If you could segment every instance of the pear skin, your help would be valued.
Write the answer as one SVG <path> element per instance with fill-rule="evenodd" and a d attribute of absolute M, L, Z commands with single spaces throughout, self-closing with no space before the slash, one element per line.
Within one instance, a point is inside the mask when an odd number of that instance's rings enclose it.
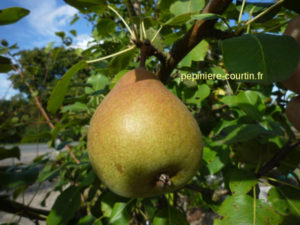
<path fill-rule="evenodd" d="M 300 94 L 300 59 L 297 67 L 293 74 L 288 78 L 282 82 L 285 87 L 293 91 L 298 94 Z M 292 36 L 297 42 L 299 46 L 299 50 L 300 48 L 300 15 L 299 15 L 294 18 L 289 23 L 284 33 L 286 35 Z"/>
<path fill-rule="evenodd" d="M 173 191 L 184 186 L 198 171 L 202 156 L 202 136 L 197 122 L 183 103 L 174 95 L 151 73 L 141 68 L 130 71 L 124 75 L 97 108 L 91 120 L 88 135 L 88 152 L 93 169 L 104 184 L 113 192 L 124 197 L 150 197 Z"/>
<path fill-rule="evenodd" d="M 286 112 L 288 119 L 297 130 L 300 131 L 300 96 L 298 96 L 293 98 L 292 98 L 290 102 L 287 105 Z"/>

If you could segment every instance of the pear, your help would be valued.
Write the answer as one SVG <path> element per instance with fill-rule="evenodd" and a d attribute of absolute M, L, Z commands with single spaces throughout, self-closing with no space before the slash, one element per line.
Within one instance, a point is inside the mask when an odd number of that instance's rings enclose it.
<path fill-rule="evenodd" d="M 198 124 L 186 106 L 174 95 L 151 73 L 142 68 L 138 68 L 130 71 L 122 77 L 97 108 L 91 120 L 88 135 L 88 152 L 92 167 L 99 178 L 112 192 L 125 197 L 146 197 L 155 196 L 181 188 L 196 174 L 201 162 L 203 145 L 201 133 Z"/>
<path fill-rule="evenodd" d="M 295 92 L 296 93 L 300 94 L 300 59 L 298 65 L 298 66 L 291 76 L 282 82 L 285 87 Z M 300 15 L 299 15 L 294 18 L 289 23 L 284 33 L 286 35 L 292 36 L 297 42 L 300 49 Z"/>
<path fill-rule="evenodd" d="M 292 124 L 296 129 L 300 131 L 300 96 L 299 96 L 292 98 L 290 102 L 287 105 L 286 111 L 287 117 Z"/>

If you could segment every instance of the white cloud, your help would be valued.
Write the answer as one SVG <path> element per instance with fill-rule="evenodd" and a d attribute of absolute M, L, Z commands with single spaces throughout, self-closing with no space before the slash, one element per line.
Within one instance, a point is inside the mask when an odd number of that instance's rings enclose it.
<path fill-rule="evenodd" d="M 14 89 L 13 89 L 11 81 L 7 79 L 8 74 L 1 74 L 0 72 L 0 99 L 6 98 L 4 99 L 9 99 L 13 96 L 19 93 L 18 90 Z"/>
<path fill-rule="evenodd" d="M 96 43 L 88 43 L 94 39 L 89 35 L 87 34 L 81 34 L 79 35 L 75 38 L 74 43 L 69 47 L 75 48 L 88 49 L 86 48 L 90 47 Z"/>
<path fill-rule="evenodd" d="M 23 0 L 18 2 L 21 6 L 30 10 L 30 14 L 26 18 L 30 26 L 37 32 L 45 36 L 54 35 L 55 32 L 60 30 L 70 22 L 72 17 L 77 11 L 76 9 L 68 5 L 58 6 L 56 0 L 48 0 L 44 1 L 38 0 Z"/>

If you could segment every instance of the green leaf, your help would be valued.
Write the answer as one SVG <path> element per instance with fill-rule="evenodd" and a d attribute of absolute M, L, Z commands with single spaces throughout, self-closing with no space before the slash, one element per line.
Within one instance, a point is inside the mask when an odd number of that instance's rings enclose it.
<path fill-rule="evenodd" d="M 126 202 L 128 199 L 121 197 L 109 191 L 105 193 L 101 196 L 101 210 L 103 214 L 104 217 L 111 217 L 114 205 L 117 202 Z"/>
<path fill-rule="evenodd" d="M 191 17 L 191 13 L 183 13 L 185 14 L 181 14 L 174 17 L 170 19 L 166 22 L 163 24 L 166 26 L 179 26 L 184 24 L 188 22 L 189 20 L 190 22 Z"/>
<path fill-rule="evenodd" d="M 252 188 L 253 186 L 257 184 L 257 178 L 251 173 L 247 171 L 243 170 L 236 170 L 231 173 L 230 178 L 229 185 L 230 189 L 233 194 L 245 194 L 249 192 Z"/>
<path fill-rule="evenodd" d="M 41 183 L 47 180 L 50 180 L 58 176 L 59 174 L 60 168 L 52 169 L 52 166 L 48 165 L 44 167 L 42 171 L 41 171 L 37 180 L 40 184 Z"/>
<path fill-rule="evenodd" d="M 211 20 L 221 18 L 221 16 L 216 14 L 210 13 L 204 13 L 202 14 L 197 14 L 191 15 L 191 20 Z"/>
<path fill-rule="evenodd" d="M 203 152 L 203 159 L 206 163 L 208 165 L 206 165 L 210 173 L 210 174 L 214 174 L 220 171 L 225 165 L 224 163 L 217 154 L 217 152 L 207 147 L 204 147 Z"/>
<path fill-rule="evenodd" d="M 237 107 L 243 110 L 247 115 L 249 117 L 254 120 L 259 120 L 265 115 L 265 111 L 266 107 L 258 93 L 254 91 L 252 91 L 248 90 L 244 92 L 240 92 L 237 96 L 227 96 L 223 97 L 221 101 L 226 104 L 230 107 Z"/>
<path fill-rule="evenodd" d="M 16 186 L 25 185 L 29 185 L 33 184 L 36 180 L 38 176 L 39 172 L 39 169 L 37 168 L 26 168 L 22 170 L 17 172 L 4 172 L 0 171 L 0 175 L 1 185 L 2 186 L 8 189 L 18 187 Z"/>
<path fill-rule="evenodd" d="M 105 76 L 101 74 L 96 74 L 98 75 L 93 75 L 88 78 L 87 83 L 92 85 L 92 88 L 89 87 L 85 88 L 85 92 L 88 94 L 90 94 L 96 91 L 103 90 L 109 83 L 109 79 Z"/>
<path fill-rule="evenodd" d="M 244 73 L 254 74 L 254 82 L 269 84 L 273 82 L 281 81 L 292 75 L 298 63 L 299 57 L 299 47 L 294 39 L 289 36 L 284 36 L 261 34 L 251 35 L 245 35 L 240 37 L 232 38 L 221 41 L 221 45 L 226 69 L 231 73 L 245 74 Z M 258 73 L 263 73 L 262 80 L 259 80 Z M 240 81 L 250 81 L 245 79 Z"/>
<path fill-rule="evenodd" d="M 205 40 L 203 40 L 193 48 L 179 63 L 178 65 L 181 67 L 190 67 L 192 63 L 192 61 L 202 61 L 204 60 L 206 55 L 209 48 L 209 45 L 207 41 Z"/>
<path fill-rule="evenodd" d="M 111 74 L 115 74 L 124 69 L 125 69 L 132 60 L 135 55 L 136 49 L 132 49 L 132 50 L 126 52 L 113 58 L 110 62 L 109 65 L 109 71 Z"/>
<path fill-rule="evenodd" d="M 86 67 L 87 67 L 87 65 L 85 61 L 80 61 L 71 67 L 63 76 L 61 80 L 59 80 L 57 84 L 53 90 L 50 97 L 48 101 L 47 110 L 52 113 L 55 113 L 62 104 L 65 96 L 72 77 L 80 70 Z"/>
<path fill-rule="evenodd" d="M 94 223 L 96 219 L 94 216 L 90 215 L 87 215 L 81 218 L 80 219 L 76 224 L 77 225 L 90 225 Z"/>
<path fill-rule="evenodd" d="M 47 224 L 52 225 L 61 225 L 66 224 L 72 219 L 76 212 L 80 207 L 81 201 L 79 189 L 73 186 L 71 186 L 65 190 L 59 195 L 54 204 L 47 218 Z"/>
<path fill-rule="evenodd" d="M 192 89 L 188 89 L 184 91 L 184 96 L 186 100 L 186 102 L 190 104 L 194 104 L 198 106 L 198 107 L 200 106 L 202 101 L 208 97 L 210 93 L 210 89 L 208 85 L 204 84 L 200 84 L 202 85 L 199 85 L 197 90 L 196 91 Z"/>
<path fill-rule="evenodd" d="M 205 4 L 205 1 L 203 0 L 189 0 L 187 1 L 177 1 L 170 6 L 170 12 L 176 16 L 183 14 L 195 12 L 199 12 L 200 10 L 204 8 Z"/>
<path fill-rule="evenodd" d="M 286 186 L 281 186 L 283 187 L 276 187 L 277 191 L 285 198 L 288 203 L 290 212 L 294 215 L 300 218 L 300 200 L 299 198 L 300 194 L 300 190 Z"/>
<path fill-rule="evenodd" d="M 214 225 L 256 225 L 266 225 L 268 224 L 277 225 L 281 224 L 282 218 L 276 211 L 261 200 L 256 200 L 256 223 L 253 222 L 254 215 L 254 202 L 253 198 L 247 195 L 233 195 L 235 196 L 230 196 L 226 198 L 219 209 L 218 213 L 221 217 L 214 221 Z"/>
<path fill-rule="evenodd" d="M 0 160 L 8 158 L 16 158 L 20 160 L 20 156 L 21 156 L 20 150 L 18 146 L 15 146 L 9 149 L 5 149 L 4 147 L 0 147 Z"/>
<path fill-rule="evenodd" d="M 272 207 L 276 209 L 281 215 L 286 215 L 288 214 L 288 210 L 289 206 L 287 201 L 286 200 L 286 199 L 279 191 L 276 187 L 273 187 L 269 190 L 268 195 L 268 200 L 272 205 Z"/>
<path fill-rule="evenodd" d="M 0 12 L 0 25 L 4 25 L 11 24 L 16 22 L 24 17 L 29 14 L 30 11 L 26 9 L 18 7 L 10 7 L 12 8 L 1 9 Z"/>
<path fill-rule="evenodd" d="M 98 21 L 97 28 L 97 34 L 101 37 L 105 37 L 110 34 L 114 32 L 115 32 L 116 23 L 111 19 L 108 19 L 102 18 Z"/>
<path fill-rule="evenodd" d="M 109 224 L 114 225 L 125 225 L 129 224 L 131 217 L 130 213 L 131 211 L 131 207 L 130 209 L 129 205 L 131 202 L 131 200 L 127 202 L 118 202 L 114 204 L 110 217 Z"/>
<path fill-rule="evenodd" d="M 70 112 L 83 112 L 88 110 L 88 109 L 87 105 L 80 102 L 75 102 L 74 104 L 65 106 L 62 108 L 62 112 L 64 113 L 69 111 Z"/>
<path fill-rule="evenodd" d="M 168 208 L 160 209 L 157 213 L 153 220 L 153 221 L 152 225 L 187 225 L 188 223 L 184 215 L 179 210 L 172 206 L 168 206 Z"/>
<path fill-rule="evenodd" d="M 81 11 L 81 12 L 86 13 L 90 11 L 92 11 L 101 12 L 105 10 L 106 2 L 103 0 L 64 0 L 66 3 L 76 8 Z"/>
<path fill-rule="evenodd" d="M 237 125 L 229 126 L 222 130 L 223 135 L 222 133 L 223 138 L 219 139 L 221 140 L 216 141 L 216 144 L 231 144 L 239 142 L 244 142 L 255 138 L 258 136 L 266 133 L 266 131 L 263 127 L 258 124 L 239 124 Z"/>
<path fill-rule="evenodd" d="M 11 60 L 8 58 L 1 56 L 0 57 L 0 73 L 6 73 L 10 71 L 11 70 L 12 70 L 11 64 Z"/>
<path fill-rule="evenodd" d="M 73 29 L 69 31 L 75 38 L 77 35 L 77 31 Z"/>
<path fill-rule="evenodd" d="M 155 39 L 152 43 L 153 46 L 159 50 L 163 51 L 164 47 L 164 43 L 160 35 L 161 34 L 158 34 Z M 152 28 L 150 28 L 146 30 L 146 34 L 148 39 L 151 40 L 157 32 L 157 30 L 156 30 L 151 27 Z"/>

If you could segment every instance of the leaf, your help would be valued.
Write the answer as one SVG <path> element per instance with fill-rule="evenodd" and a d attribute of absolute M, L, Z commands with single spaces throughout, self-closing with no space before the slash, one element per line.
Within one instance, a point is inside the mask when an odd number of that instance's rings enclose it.
<path fill-rule="evenodd" d="M 179 26 L 184 24 L 188 22 L 189 20 L 190 22 L 191 17 L 191 13 L 183 13 L 185 14 L 181 14 L 174 17 L 170 19 L 166 22 L 163 24 L 166 26 Z"/>
<path fill-rule="evenodd" d="M 47 224 L 52 225 L 61 225 L 66 224 L 72 219 L 75 214 L 75 213 L 80 207 L 81 201 L 79 189 L 73 186 L 71 186 L 65 190 L 59 195 L 54 204 L 47 218 Z"/>
<path fill-rule="evenodd" d="M 76 8 L 81 11 L 81 12 L 86 13 L 90 11 L 94 11 L 101 12 L 105 10 L 106 2 L 103 0 L 64 0 L 66 3 Z"/>
<path fill-rule="evenodd" d="M 278 187 L 276 188 L 279 193 L 285 198 L 288 203 L 289 207 L 291 213 L 299 218 L 300 218 L 300 190 L 286 186 L 281 186 L 283 187 Z"/>
<path fill-rule="evenodd" d="M 109 224 L 114 225 L 129 225 L 130 219 L 131 219 L 129 203 L 130 205 L 131 201 L 131 200 L 127 202 L 118 202 L 114 204 L 110 217 Z"/>
<path fill-rule="evenodd" d="M 202 101 L 208 97 L 210 93 L 210 89 L 208 85 L 204 84 L 200 84 L 202 85 L 199 85 L 196 91 L 192 89 L 188 89 L 184 91 L 184 95 L 187 103 L 192 104 L 196 104 L 194 105 L 200 106 Z"/>
<path fill-rule="evenodd" d="M 16 158 L 20 160 L 20 156 L 21 156 L 20 150 L 18 146 L 15 146 L 9 149 L 5 149 L 4 147 L 0 147 L 0 160 L 2 160 L 8 158 Z"/>
<path fill-rule="evenodd" d="M 94 216 L 90 215 L 87 215 L 81 218 L 80 219 L 76 224 L 77 225 L 90 225 L 94 223 L 96 219 Z"/>
<path fill-rule="evenodd" d="M 52 169 L 53 168 L 49 165 L 48 165 L 44 167 L 42 171 L 41 171 L 37 180 L 37 182 L 41 183 L 47 180 L 50 180 L 58 176 L 59 174 L 60 168 Z"/>
<path fill-rule="evenodd" d="M 299 2 L 298 2 L 294 0 L 286 0 L 283 2 L 283 6 L 288 9 L 292 10 L 298 13 L 299 15 L 300 11 L 300 7 Z"/>
<path fill-rule="evenodd" d="M 247 73 L 255 75 L 253 82 L 268 84 L 275 82 L 281 81 L 290 76 L 291 76 L 298 63 L 299 57 L 299 48 L 295 40 L 289 36 L 283 36 L 263 34 L 258 34 L 254 35 L 245 35 L 240 37 L 232 38 L 221 41 L 221 45 L 226 69 L 231 73 L 241 73 L 239 74 Z M 263 73 L 262 80 L 259 80 L 258 73 Z M 243 81 L 248 81 L 250 80 L 244 79 Z"/>
<path fill-rule="evenodd" d="M 203 40 L 193 48 L 179 63 L 179 66 L 182 67 L 190 67 L 192 63 L 192 61 L 202 61 L 204 60 L 209 48 L 209 45 L 207 41 L 205 40 Z"/>
<path fill-rule="evenodd" d="M 10 71 L 11 70 L 12 70 L 11 64 L 11 60 L 8 58 L 1 56 L 0 57 L 0 73 L 6 73 Z"/>
<path fill-rule="evenodd" d="M 289 209 L 288 203 L 285 198 L 279 191 L 276 187 L 273 187 L 269 190 L 268 195 L 268 200 L 277 211 L 282 215 L 287 215 L 288 213 L 288 207 Z"/>
<path fill-rule="evenodd" d="M 22 170 L 17 172 L 4 172 L 0 171 L 0 175 L 1 185 L 2 186 L 8 189 L 23 185 L 29 185 L 33 184 L 36 180 L 38 176 L 39 172 L 39 169 L 37 168 L 26 168 Z"/>
<path fill-rule="evenodd" d="M 239 142 L 244 142 L 255 138 L 260 135 L 264 134 L 267 132 L 263 127 L 258 124 L 239 124 L 237 125 L 229 126 L 222 130 L 221 132 L 221 136 L 225 138 L 219 138 L 216 142 L 216 144 L 222 145 L 223 144 L 231 144 Z"/>
<path fill-rule="evenodd" d="M 170 6 L 170 12 L 176 16 L 183 14 L 194 12 L 198 12 L 202 9 L 203 9 L 205 5 L 205 1 L 203 0 L 189 0 L 187 1 L 177 1 Z"/>
<path fill-rule="evenodd" d="M 221 18 L 221 16 L 216 14 L 210 13 L 204 13 L 202 14 L 197 14 L 191 15 L 191 20 L 211 20 Z"/>
<path fill-rule="evenodd" d="M 233 194 L 245 194 L 249 192 L 252 188 L 253 186 L 257 184 L 257 178 L 251 173 L 247 171 L 243 170 L 235 170 L 231 173 L 230 178 L 229 185 L 230 189 Z"/>
<path fill-rule="evenodd" d="M 115 32 L 116 23 L 111 19 L 108 19 L 102 18 L 98 21 L 97 28 L 97 34 L 101 37 L 105 37 L 114 32 Z"/>
<path fill-rule="evenodd" d="M 214 151 L 207 147 L 204 147 L 203 152 L 203 160 L 207 163 L 207 167 L 210 173 L 210 174 L 214 174 L 220 171 L 225 165 L 223 161 L 224 160 L 221 160 L 219 156 L 218 156 L 216 151 Z"/>
<path fill-rule="evenodd" d="M 110 62 L 109 65 L 109 71 L 111 74 L 115 74 L 124 69 L 125 69 L 132 60 L 135 55 L 136 49 L 132 49 L 132 50 L 126 52 L 113 58 Z"/>
<path fill-rule="evenodd" d="M 109 191 L 105 193 L 101 196 L 101 210 L 103 214 L 104 217 L 111 217 L 114 205 L 117 202 L 126 202 L 128 199 L 121 197 Z"/>
<path fill-rule="evenodd" d="M 1 9 L 0 12 L 0 25 L 5 25 L 14 23 L 21 19 L 30 13 L 30 11 L 26 9 L 19 7 L 10 7 L 12 8 Z"/>
<path fill-rule="evenodd" d="M 50 97 L 48 101 L 47 110 L 52 113 L 55 113 L 57 110 L 62 104 L 72 77 L 80 70 L 88 66 L 87 65 L 85 62 L 86 61 L 80 61 L 71 67 L 63 76 L 61 80 L 59 80 L 57 84 L 53 90 Z"/>
<path fill-rule="evenodd" d="M 77 31 L 73 29 L 69 31 L 75 38 L 77 35 Z"/>
<path fill-rule="evenodd" d="M 80 102 L 75 102 L 74 104 L 65 106 L 62 108 L 62 112 L 64 113 L 69 111 L 70 112 L 83 112 L 88 110 L 88 109 L 87 105 Z"/>
<path fill-rule="evenodd" d="M 254 203 L 253 198 L 247 195 L 233 195 L 235 196 L 230 196 L 225 199 L 218 211 L 220 217 L 214 221 L 214 225 L 256 225 L 268 225 L 266 224 L 278 225 L 282 222 L 282 218 L 276 211 L 261 200 L 256 200 L 256 223 L 253 222 L 254 212 L 253 207 L 254 209 Z"/>
<path fill-rule="evenodd" d="M 155 39 L 152 43 L 153 46 L 159 50 L 163 51 L 164 47 L 164 43 L 160 35 L 161 34 L 158 34 Z M 151 27 L 152 28 L 147 29 L 146 32 L 147 37 L 150 41 L 154 36 L 155 34 L 156 36 L 157 31 L 158 30 L 156 30 Z"/>
<path fill-rule="evenodd" d="M 154 218 L 153 221 L 152 225 L 187 225 L 188 223 L 185 217 L 179 210 L 172 206 L 168 206 L 168 208 L 160 209 Z"/>
<path fill-rule="evenodd" d="M 98 75 L 93 75 L 88 78 L 87 83 L 92 85 L 92 88 L 89 87 L 85 88 L 85 92 L 88 94 L 90 94 L 96 91 L 103 90 L 109 83 L 109 79 L 105 76 L 101 74 L 96 74 Z"/>
<path fill-rule="evenodd" d="M 227 96 L 223 97 L 221 101 L 226 104 L 230 107 L 237 107 L 243 110 L 247 115 L 249 117 L 254 120 L 259 120 L 265 115 L 265 111 L 266 107 L 262 100 L 257 92 L 248 90 L 244 92 L 240 92 L 237 96 Z"/>

